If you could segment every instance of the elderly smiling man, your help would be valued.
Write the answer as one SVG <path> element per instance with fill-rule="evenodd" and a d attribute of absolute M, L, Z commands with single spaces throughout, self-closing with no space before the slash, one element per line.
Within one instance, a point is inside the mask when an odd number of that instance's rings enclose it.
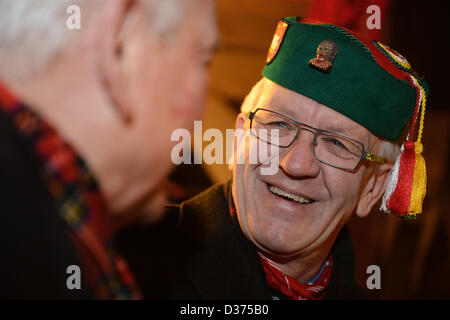
<path fill-rule="evenodd" d="M 175 128 L 188 127 L 202 114 L 207 75 L 207 67 L 216 43 L 214 4 L 212 0 L 110 0 L 106 1 L 70 0 L 6 0 L 0 2 L 0 115 L 0 251 L 2 255 L 0 266 L 0 298 L 67 299 L 75 298 L 124 299 L 142 297 L 125 262 L 117 253 L 112 238 L 115 230 L 136 219 L 154 220 L 164 208 L 164 179 L 174 165 L 170 162 L 170 134 Z M 80 30 L 66 29 L 67 8 L 74 4 L 79 6 L 81 15 Z"/>
<path fill-rule="evenodd" d="M 348 30 L 333 25 L 287 17 L 279 22 L 267 59 L 262 78 L 246 98 L 236 121 L 236 128 L 249 129 L 250 135 L 235 139 L 235 152 L 238 157 L 246 157 L 250 148 L 261 142 L 278 145 L 279 167 L 274 175 L 263 175 L 260 170 L 268 163 L 233 164 L 233 180 L 225 185 L 214 187 L 181 205 L 173 217 L 183 232 L 166 240 L 173 245 L 159 244 L 159 252 L 170 252 L 171 259 L 162 258 L 166 265 L 152 274 L 158 274 L 149 283 L 163 282 L 161 291 L 178 298 L 239 299 L 296 299 L 355 298 L 360 295 L 353 279 L 353 256 L 351 243 L 345 225 L 353 214 L 366 217 L 386 190 L 386 179 L 390 179 L 383 207 L 406 217 L 414 216 L 420 209 L 412 209 L 413 197 L 423 200 L 424 172 L 408 172 L 409 168 L 423 165 L 420 153 L 420 136 L 416 145 L 411 141 L 419 111 L 424 107 L 427 87 L 425 82 L 414 73 L 405 59 L 381 43 L 370 41 Z M 411 131 L 403 147 L 404 151 L 389 175 L 400 150 L 397 144 L 407 123 L 412 118 Z M 414 181 L 408 192 L 398 191 L 409 182 Z M 170 291 L 165 288 L 170 281 L 174 285 Z M 400 208 L 406 197 L 407 208 Z M 411 158 L 411 144 L 419 149 L 413 149 Z"/>

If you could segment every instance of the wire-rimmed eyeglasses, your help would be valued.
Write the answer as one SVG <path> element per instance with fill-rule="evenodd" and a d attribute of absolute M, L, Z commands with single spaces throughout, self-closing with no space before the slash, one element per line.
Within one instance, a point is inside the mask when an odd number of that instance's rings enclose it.
<path fill-rule="evenodd" d="M 264 142 L 284 148 L 290 147 L 298 136 L 301 130 L 309 131 L 314 134 L 313 146 L 312 146 L 314 158 L 327 165 L 340 169 L 353 171 L 365 160 L 380 163 L 384 163 L 385 159 L 365 151 L 364 144 L 356 140 L 341 134 L 325 130 L 315 128 L 297 121 L 277 112 L 263 108 L 258 108 L 254 111 L 249 113 L 250 125 L 250 133 Z"/>

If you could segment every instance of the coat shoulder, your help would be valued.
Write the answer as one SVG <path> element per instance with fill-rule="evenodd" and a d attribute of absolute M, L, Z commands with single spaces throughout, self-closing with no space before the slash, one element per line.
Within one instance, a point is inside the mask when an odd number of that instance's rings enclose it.
<path fill-rule="evenodd" d="M 208 241 L 218 233 L 222 233 L 230 223 L 227 200 L 226 199 L 227 185 L 215 185 L 194 197 L 182 203 L 179 207 L 179 217 L 178 226 L 188 237 L 197 243 L 200 244 Z"/>

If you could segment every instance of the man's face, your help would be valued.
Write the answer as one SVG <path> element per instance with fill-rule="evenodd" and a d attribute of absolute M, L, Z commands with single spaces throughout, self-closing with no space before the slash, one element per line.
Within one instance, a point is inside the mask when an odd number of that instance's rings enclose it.
<path fill-rule="evenodd" d="M 321 61 L 328 60 L 331 53 L 333 49 L 331 44 L 327 42 L 323 43 L 321 43 L 318 48 L 317 51 L 318 60 Z"/>
<path fill-rule="evenodd" d="M 341 227 L 348 221 L 357 204 L 364 185 L 368 178 L 368 168 L 362 164 L 356 172 L 350 172 L 325 165 L 314 158 L 312 148 L 314 135 L 307 131 L 302 130 L 290 148 L 279 148 L 279 169 L 275 175 L 260 175 L 261 164 L 233 165 L 233 194 L 237 208 L 237 214 L 243 232 L 254 244 L 265 252 L 279 256 L 289 257 L 300 254 L 307 254 L 325 246 L 330 246 Z M 272 82 L 268 81 L 255 107 L 262 107 L 279 112 L 291 118 L 314 127 L 340 133 L 362 142 L 367 148 L 378 140 L 366 129 L 339 113 L 304 96 L 279 86 Z M 269 189 L 302 197 L 312 202 L 301 203 L 274 193 Z M 242 113 L 236 127 L 248 127 L 249 120 Z M 236 146 L 237 154 L 245 152 L 246 147 Z"/>
<path fill-rule="evenodd" d="M 170 156 L 171 146 L 171 133 L 178 128 L 192 128 L 194 119 L 199 119 L 203 113 L 206 90 L 208 66 L 213 54 L 217 40 L 217 34 L 215 21 L 214 4 L 212 0 L 197 0 L 188 2 L 191 4 L 181 17 L 182 21 L 177 29 L 164 38 L 152 33 L 149 19 L 144 10 L 140 10 L 141 18 L 136 20 L 139 25 L 128 42 L 125 82 L 123 89 L 127 93 L 128 101 L 133 111 L 132 123 L 128 132 L 128 140 L 132 149 L 128 158 L 133 164 L 132 174 L 137 176 L 133 179 L 142 186 L 142 193 L 148 197 L 152 197 L 152 191 L 160 190 L 159 186 L 165 178 L 173 166 Z"/>

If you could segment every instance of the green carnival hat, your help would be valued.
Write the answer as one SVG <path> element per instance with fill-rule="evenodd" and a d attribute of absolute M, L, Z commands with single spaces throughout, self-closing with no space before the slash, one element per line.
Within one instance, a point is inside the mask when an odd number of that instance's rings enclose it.
<path fill-rule="evenodd" d="M 313 99 L 345 115 L 368 129 L 373 133 L 387 140 L 397 140 L 401 136 L 406 124 L 412 118 L 420 91 L 428 96 L 428 87 L 425 81 L 415 73 L 405 58 L 385 45 L 368 39 L 344 28 L 307 19 L 288 17 L 279 21 L 267 58 L 267 64 L 263 70 L 262 75 L 277 84 Z M 422 91 L 418 90 L 418 86 L 414 85 L 413 81 L 417 81 Z"/>

